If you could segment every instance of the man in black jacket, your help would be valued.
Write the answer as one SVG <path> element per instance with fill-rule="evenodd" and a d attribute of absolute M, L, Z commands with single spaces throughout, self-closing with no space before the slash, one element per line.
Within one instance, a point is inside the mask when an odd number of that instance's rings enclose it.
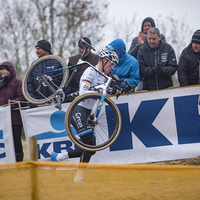
<path fill-rule="evenodd" d="M 174 50 L 169 44 L 162 40 L 161 39 L 160 31 L 156 28 L 154 27 L 150 29 L 149 29 L 147 33 L 147 40 L 148 42 L 146 43 L 139 49 L 137 59 L 139 63 L 140 69 L 140 74 L 144 79 L 144 90 L 155 90 L 167 88 L 173 86 L 172 79 L 172 75 L 176 72 L 177 68 L 177 63 L 175 54 Z"/>
<path fill-rule="evenodd" d="M 200 29 L 196 31 L 195 32 L 192 37 L 191 43 L 182 51 L 180 59 L 178 65 L 178 79 L 181 87 L 182 86 L 186 86 L 191 85 L 200 84 L 200 69 L 199 71 L 200 65 Z"/>
<path fill-rule="evenodd" d="M 146 42 L 147 44 L 147 33 L 150 28 L 155 27 L 156 27 L 155 21 L 151 17 L 147 17 L 142 21 L 141 30 L 138 35 L 138 36 L 133 39 L 131 45 L 130 49 L 129 49 L 128 53 L 136 58 L 137 58 L 138 51 Z M 140 79 L 139 83 L 136 88 L 137 91 L 139 91 L 143 90 L 143 77 L 140 77 Z M 165 41 L 165 36 L 161 34 L 161 40 Z"/>

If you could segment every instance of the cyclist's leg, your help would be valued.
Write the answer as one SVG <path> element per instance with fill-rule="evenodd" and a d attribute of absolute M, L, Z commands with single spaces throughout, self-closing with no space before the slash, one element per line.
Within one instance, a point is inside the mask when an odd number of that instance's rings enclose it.
<path fill-rule="evenodd" d="M 86 109 L 80 106 L 78 106 L 74 109 L 72 117 L 71 122 L 76 130 L 77 133 L 87 130 L 87 122 L 88 114 L 91 112 Z M 95 152 L 91 152 L 85 151 L 82 149 L 76 149 L 71 151 L 58 154 L 56 158 L 58 160 L 56 161 L 61 161 L 65 160 L 69 158 L 73 158 L 82 157 L 80 160 L 82 162 L 89 162 L 91 156 L 95 154 Z M 95 145 L 95 138 L 93 134 L 94 133 L 90 133 L 81 137 L 81 139 L 84 143 L 92 145 Z"/>

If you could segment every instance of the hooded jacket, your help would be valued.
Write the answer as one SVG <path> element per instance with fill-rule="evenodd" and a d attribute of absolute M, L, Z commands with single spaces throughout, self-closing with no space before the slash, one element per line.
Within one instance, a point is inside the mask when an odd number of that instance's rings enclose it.
<path fill-rule="evenodd" d="M 154 90 L 166 88 L 173 86 L 172 79 L 172 75 L 176 72 L 177 68 L 177 63 L 175 53 L 173 49 L 170 45 L 165 42 L 161 40 L 158 45 L 159 46 L 155 49 L 150 47 L 148 43 L 146 43 L 139 49 L 137 58 L 139 63 L 140 69 L 140 74 L 144 79 L 144 90 Z M 157 71 L 158 67 L 162 67 L 162 70 L 159 74 Z"/>
<path fill-rule="evenodd" d="M 117 54 L 119 59 L 119 63 L 115 65 L 113 70 L 111 72 L 112 74 L 117 75 L 120 79 L 122 78 L 126 80 L 129 84 L 137 86 L 136 85 L 138 84 L 139 80 L 139 66 L 138 62 L 135 58 L 130 55 L 126 53 L 126 46 L 122 39 L 120 39 L 118 38 L 110 43 L 109 45 L 113 47 Z M 121 86 L 124 87 L 125 87 L 125 83 L 122 83 Z"/>
<path fill-rule="evenodd" d="M 8 100 L 23 101 L 25 101 L 25 99 L 22 92 L 22 81 L 18 78 L 16 76 L 16 71 L 12 63 L 10 62 L 4 62 L 0 65 L 4 65 L 7 66 L 10 72 L 6 80 L 6 84 L 5 86 L 1 87 L 0 90 L 0 105 L 3 105 L 8 104 Z M 20 112 L 19 110 L 13 110 L 14 108 L 18 108 L 18 104 L 16 102 L 15 104 L 11 104 L 11 110 L 12 124 L 17 124 L 21 125 L 22 123 L 21 119 Z M 9 86 L 11 90 L 15 93 L 16 97 L 14 98 L 13 94 L 7 89 L 6 85 Z"/>
<path fill-rule="evenodd" d="M 187 86 L 191 85 L 200 84 L 200 63 L 200 53 L 195 53 L 192 48 L 192 44 L 191 43 L 182 51 L 181 56 L 178 65 L 178 79 L 181 87 L 182 86 Z"/>

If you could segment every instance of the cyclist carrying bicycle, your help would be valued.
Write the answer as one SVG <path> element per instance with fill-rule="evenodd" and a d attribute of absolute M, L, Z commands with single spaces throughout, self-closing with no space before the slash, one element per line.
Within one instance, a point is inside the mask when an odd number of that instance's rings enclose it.
<path fill-rule="evenodd" d="M 80 80 L 79 95 L 81 95 L 89 91 L 90 88 L 94 86 L 99 85 L 105 82 L 105 78 L 97 71 L 91 67 L 90 67 L 85 70 Z M 90 110 L 88 108 L 87 103 L 89 102 L 81 102 L 81 104 L 74 109 L 71 121 L 77 132 L 78 133 L 82 132 L 91 128 L 87 126 L 87 119 L 90 114 Z M 100 51 L 99 56 L 100 57 L 96 67 L 99 71 L 107 75 L 113 69 L 114 65 L 118 63 L 118 57 L 116 53 L 115 52 L 108 49 L 104 49 Z M 51 153 L 51 157 L 52 161 L 62 161 L 69 158 L 73 158 L 80 157 L 80 163 L 88 163 L 90 160 L 91 156 L 95 154 L 95 151 L 86 151 L 82 149 L 76 149 L 69 152 L 59 153 L 60 154 L 53 152 Z M 91 144 L 92 145 L 96 143 L 94 134 L 92 131 L 91 133 L 81 136 L 82 141 L 87 144 Z M 74 179 L 74 182 L 82 182 L 83 180 L 84 170 L 83 168 L 79 168 L 76 175 Z"/>

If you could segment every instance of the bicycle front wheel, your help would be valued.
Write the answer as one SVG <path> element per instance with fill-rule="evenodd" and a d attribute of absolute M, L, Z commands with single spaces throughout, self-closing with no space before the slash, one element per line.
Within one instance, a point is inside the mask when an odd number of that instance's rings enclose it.
<path fill-rule="evenodd" d="M 23 94 L 24 96 L 30 103 L 39 105 L 45 103 L 50 102 L 54 94 L 54 91 L 62 88 L 66 83 L 68 79 L 69 74 L 69 70 L 67 69 L 63 69 L 68 66 L 67 65 L 63 58 L 60 57 L 55 55 L 48 55 L 42 57 L 34 62 L 27 70 L 23 79 L 22 88 Z M 51 89 L 43 80 L 42 82 L 41 76 L 44 76 L 45 74 L 46 79 L 51 87 Z"/>
<path fill-rule="evenodd" d="M 117 106 L 110 98 L 106 97 L 102 105 L 100 104 L 99 103 L 102 95 L 97 93 L 87 93 L 85 94 L 80 96 L 73 101 L 70 105 L 66 113 L 65 120 L 65 125 L 67 133 L 73 143 L 84 150 L 91 151 L 97 151 L 102 150 L 110 146 L 117 138 L 120 132 L 121 128 L 121 115 L 119 110 Z M 87 119 L 88 130 L 89 132 L 93 132 L 95 135 L 96 140 L 96 144 L 94 145 L 90 145 L 82 142 L 82 141 L 79 136 L 86 133 L 77 133 L 71 122 L 73 111 L 78 106 L 85 104 L 87 101 L 87 107 L 90 111 L 90 113 Z M 94 117 L 99 110 L 96 108 L 100 105 L 101 109 L 101 110 L 96 121 L 94 121 Z"/>

